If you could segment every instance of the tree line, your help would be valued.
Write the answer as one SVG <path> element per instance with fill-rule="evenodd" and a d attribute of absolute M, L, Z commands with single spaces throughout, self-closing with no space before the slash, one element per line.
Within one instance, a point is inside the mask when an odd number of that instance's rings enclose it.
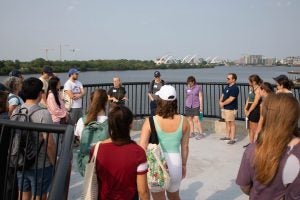
<path fill-rule="evenodd" d="M 214 66 L 205 62 L 205 61 L 200 64 L 196 65 L 192 65 L 187 63 L 177 63 L 156 65 L 154 61 L 130 60 L 125 59 L 115 60 L 99 60 L 77 61 L 52 61 L 46 60 L 42 58 L 38 58 L 31 61 L 24 62 L 17 60 L 14 61 L 10 60 L 0 60 L 0 75 L 8 75 L 11 70 L 16 69 L 20 70 L 24 74 L 41 73 L 41 69 L 45 66 L 49 66 L 53 68 L 53 71 L 58 73 L 67 71 L 71 68 L 76 68 L 81 71 L 109 71 L 114 70 L 118 71 L 125 70 L 134 70 L 155 69 L 159 68 L 160 69 L 169 69 L 192 68 L 201 68 L 214 67 Z"/>

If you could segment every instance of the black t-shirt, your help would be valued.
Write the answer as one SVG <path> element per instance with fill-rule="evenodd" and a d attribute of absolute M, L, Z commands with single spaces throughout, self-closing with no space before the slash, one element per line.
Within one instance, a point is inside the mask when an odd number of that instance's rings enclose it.
<path fill-rule="evenodd" d="M 108 94 L 110 97 L 114 97 L 120 101 L 125 97 L 126 93 L 126 91 L 124 87 L 114 88 L 116 87 L 111 87 L 108 92 Z"/>

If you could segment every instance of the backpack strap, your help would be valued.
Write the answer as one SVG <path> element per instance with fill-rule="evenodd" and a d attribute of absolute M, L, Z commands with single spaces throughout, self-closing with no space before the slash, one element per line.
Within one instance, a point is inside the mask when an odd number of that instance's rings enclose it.
<path fill-rule="evenodd" d="M 27 110 L 29 109 L 24 107 L 20 109 L 20 112 L 22 112 L 22 109 L 26 109 L 26 110 L 28 117 L 29 122 L 31 122 L 31 116 L 36 112 L 39 110 L 42 110 L 46 108 L 43 108 L 37 105 L 34 105 L 30 108 L 32 109 Z M 38 155 L 44 143 L 44 139 L 43 138 L 39 145 L 38 152 L 37 150 L 37 155 Z"/>
<path fill-rule="evenodd" d="M 151 116 L 150 115 L 149 120 L 151 131 L 149 141 L 149 143 L 155 144 L 159 144 L 159 142 L 157 132 L 155 128 L 153 116 Z"/>

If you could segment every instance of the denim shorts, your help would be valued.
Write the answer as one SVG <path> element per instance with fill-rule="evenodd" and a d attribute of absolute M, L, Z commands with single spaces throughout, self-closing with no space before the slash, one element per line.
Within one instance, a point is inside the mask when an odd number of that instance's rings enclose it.
<path fill-rule="evenodd" d="M 44 194 L 49 192 L 52 180 L 53 170 L 53 166 L 49 166 L 44 168 L 43 180 L 42 177 L 42 173 L 43 169 L 37 169 L 37 181 L 36 183 L 35 173 L 35 169 L 27 170 L 24 171 L 23 189 L 22 186 L 22 171 L 17 171 L 18 185 L 19 191 L 26 192 L 31 192 L 34 197 L 37 194 L 39 197 L 41 193 Z"/>

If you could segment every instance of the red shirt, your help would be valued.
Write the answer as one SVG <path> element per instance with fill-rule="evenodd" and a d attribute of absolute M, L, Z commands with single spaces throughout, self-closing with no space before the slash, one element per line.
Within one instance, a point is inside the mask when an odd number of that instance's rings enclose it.
<path fill-rule="evenodd" d="M 147 173 L 148 169 L 146 155 L 144 150 L 140 146 L 135 143 L 128 144 L 119 146 L 112 143 L 102 143 L 99 147 L 96 163 L 96 168 L 98 177 L 99 187 L 99 197 L 103 200 L 132 200 L 137 193 L 137 185 L 136 180 L 138 175 Z M 92 156 L 93 151 L 92 149 L 91 154 Z"/>

